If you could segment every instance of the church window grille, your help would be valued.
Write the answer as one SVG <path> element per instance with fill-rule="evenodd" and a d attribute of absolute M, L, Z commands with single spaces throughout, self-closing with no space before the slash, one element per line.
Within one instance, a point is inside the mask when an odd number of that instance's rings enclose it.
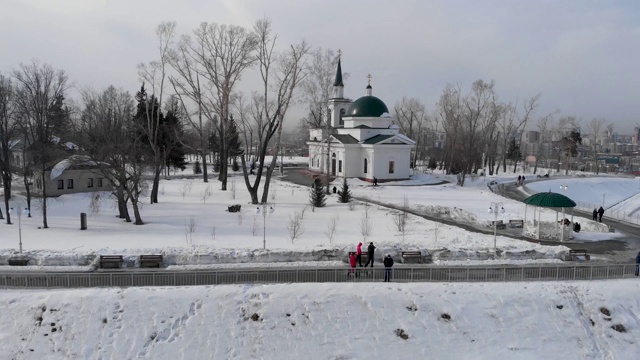
<path fill-rule="evenodd" d="M 364 173 L 367 174 L 368 172 L 368 163 L 366 157 L 364 160 Z"/>
<path fill-rule="evenodd" d="M 389 161 L 389 174 L 393 174 L 394 172 L 394 161 Z"/>

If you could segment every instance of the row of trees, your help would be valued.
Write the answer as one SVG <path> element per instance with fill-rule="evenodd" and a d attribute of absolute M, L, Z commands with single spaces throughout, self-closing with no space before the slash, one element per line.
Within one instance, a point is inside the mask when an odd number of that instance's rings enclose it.
<path fill-rule="evenodd" d="M 519 161 L 523 160 L 523 154 L 520 147 L 524 130 L 533 123 L 533 128 L 539 132 L 538 148 L 541 149 L 543 143 L 551 143 L 556 159 L 563 159 L 567 167 L 575 159 L 582 141 L 580 120 L 573 116 L 557 117 L 557 111 L 548 114 L 536 115 L 540 100 L 540 94 L 519 103 L 507 103 L 500 101 L 493 81 L 476 80 L 467 92 L 458 85 L 449 84 L 445 87 L 433 111 L 429 112 L 421 101 L 415 98 L 403 98 L 394 105 L 394 113 L 396 121 L 402 132 L 417 142 L 413 163 L 426 163 L 432 168 L 439 166 L 448 173 L 458 174 L 458 184 L 463 185 L 467 174 L 487 170 L 489 174 L 496 174 L 501 170 L 506 173 L 508 164 L 512 165 L 515 173 Z M 591 149 L 594 159 L 598 148 L 597 143 L 605 127 L 605 119 L 594 119 L 586 124 L 586 129 L 591 138 Z M 436 138 L 440 133 L 444 134 L 442 150 L 436 146 Z M 536 173 L 539 161 L 544 158 L 544 152 L 538 152 L 533 172 Z M 613 129 L 613 124 L 606 127 L 610 133 Z"/>
<path fill-rule="evenodd" d="M 9 76 L 0 76 L 0 167 L 4 189 L 4 213 L 8 212 L 13 174 L 23 175 L 30 209 L 32 178 L 44 178 L 45 172 L 56 162 L 70 155 L 67 150 L 71 143 L 83 156 L 80 161 L 90 161 L 97 166 L 102 176 L 113 184 L 120 217 L 131 222 L 129 208 L 133 209 L 135 224 L 143 224 L 139 204 L 141 194 L 150 189 L 150 203 L 158 203 L 160 171 L 168 167 L 185 168 L 185 152 L 198 152 L 203 170 L 203 181 L 208 182 L 207 153 L 215 151 L 219 162 L 218 176 L 222 190 L 227 190 L 227 170 L 230 159 L 240 158 L 246 186 L 253 203 L 267 202 L 270 179 L 276 164 L 277 156 L 268 164 L 264 161 L 267 154 L 277 155 L 280 149 L 285 117 L 294 100 L 294 95 L 308 70 L 305 62 L 311 48 L 304 42 L 281 47 L 268 19 L 261 19 L 250 29 L 238 26 L 203 23 L 188 34 L 177 34 L 175 22 L 163 22 L 157 28 L 158 54 L 156 59 L 138 66 L 138 73 L 143 85 L 133 98 L 126 90 L 112 86 L 101 92 L 85 89 L 78 103 L 66 101 L 70 84 L 65 72 L 35 61 L 16 70 Z M 241 94 L 237 88 L 242 76 L 251 68 L 256 69 L 261 79 L 260 84 L 250 95 Z M 12 166 L 16 139 L 24 143 L 24 169 L 18 169 Z M 42 189 L 43 226 L 48 228 L 46 212 L 47 189 L 45 181 L 38 186 Z M 249 178 L 246 147 L 250 147 L 251 163 L 258 164 L 255 178 Z M 148 187 L 145 176 L 150 172 L 153 176 Z"/>

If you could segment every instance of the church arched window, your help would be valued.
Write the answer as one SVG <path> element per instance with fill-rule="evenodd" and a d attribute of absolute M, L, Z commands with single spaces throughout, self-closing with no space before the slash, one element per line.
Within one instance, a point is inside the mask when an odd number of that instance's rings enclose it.
<path fill-rule="evenodd" d="M 346 113 L 346 111 L 343 107 L 341 110 L 340 108 L 339 119 L 339 124 L 340 126 L 344 126 L 344 122 L 343 117 Z"/>
<path fill-rule="evenodd" d="M 368 171 L 368 163 L 366 157 L 364 160 L 364 173 L 366 174 Z"/>

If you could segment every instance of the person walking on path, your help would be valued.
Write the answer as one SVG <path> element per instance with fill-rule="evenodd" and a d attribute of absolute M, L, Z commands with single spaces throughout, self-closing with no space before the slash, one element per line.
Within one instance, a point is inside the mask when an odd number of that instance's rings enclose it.
<path fill-rule="evenodd" d="M 356 259 L 360 267 L 362 267 L 361 259 L 362 253 L 362 242 L 359 242 L 358 246 L 357 244 L 356 255 Z"/>
<path fill-rule="evenodd" d="M 378 186 L 378 181 L 377 177 L 374 176 L 373 179 L 373 186 Z"/>
<path fill-rule="evenodd" d="M 593 221 L 597 221 L 598 215 L 598 211 L 595 207 L 592 214 L 592 219 Z"/>
<path fill-rule="evenodd" d="M 640 252 L 638 252 L 638 255 L 636 257 L 636 263 L 635 276 L 639 276 L 640 270 Z"/>
<path fill-rule="evenodd" d="M 374 261 L 374 252 L 376 247 L 374 246 L 372 242 L 369 243 L 367 251 L 368 251 L 368 259 L 364 267 L 366 268 L 369 264 L 370 262 L 373 269 Z"/>
<path fill-rule="evenodd" d="M 392 259 L 390 254 L 387 254 L 383 261 L 384 267 L 385 267 L 384 274 L 384 282 L 390 282 L 391 278 L 391 269 L 394 263 L 393 259 Z"/>
<path fill-rule="evenodd" d="M 519 175 L 517 179 L 517 183 L 516 184 L 517 186 L 521 185 L 521 175 Z"/>
<path fill-rule="evenodd" d="M 350 252 L 349 257 L 350 269 L 348 273 L 348 277 L 349 276 L 352 274 L 354 274 L 357 278 L 356 267 L 356 258 L 354 253 L 352 252 Z"/>
<path fill-rule="evenodd" d="M 599 217 L 598 221 L 601 222 L 602 222 L 602 217 L 605 211 L 602 206 L 598 209 L 598 215 Z"/>

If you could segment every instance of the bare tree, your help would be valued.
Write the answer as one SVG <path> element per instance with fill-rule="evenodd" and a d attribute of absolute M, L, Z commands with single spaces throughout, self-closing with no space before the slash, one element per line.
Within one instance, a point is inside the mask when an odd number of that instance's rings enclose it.
<path fill-rule="evenodd" d="M 18 135 L 18 124 L 16 118 L 16 108 L 14 87 L 10 79 L 0 74 L 0 171 L 4 194 L 4 205 L 7 224 L 11 224 L 11 220 L 9 210 L 9 201 L 11 198 L 12 175 L 14 172 L 11 161 L 11 148 Z M 0 219 L 3 219 L 3 212 L 0 208 Z"/>
<path fill-rule="evenodd" d="M 203 176 L 203 181 L 208 182 L 207 152 L 208 144 L 208 131 L 207 124 L 216 123 L 217 119 L 216 115 L 211 105 L 213 103 L 212 92 L 207 88 L 206 84 L 201 83 L 201 78 L 200 74 L 203 70 L 194 59 L 192 50 L 194 46 L 191 38 L 187 36 L 183 36 L 175 49 L 170 50 L 170 63 L 178 76 L 169 75 L 169 79 L 175 92 L 179 99 L 185 113 L 194 116 L 188 116 L 191 128 L 195 130 L 198 136 L 199 142 L 199 149 L 198 153 L 201 157 Z M 189 99 L 197 108 L 194 115 L 187 110 L 187 103 Z"/>
<path fill-rule="evenodd" d="M 64 107 L 64 97 L 69 87 L 68 78 L 65 72 L 61 70 L 55 70 L 50 64 L 41 64 L 34 60 L 31 64 L 21 64 L 19 69 L 12 73 L 17 83 L 16 96 L 18 110 L 21 115 L 21 125 L 29 145 L 30 157 L 39 173 L 42 185 L 42 204 L 43 228 L 48 228 L 47 215 L 47 190 L 45 178 L 45 172 L 49 164 L 56 159 L 56 151 L 67 126 L 68 115 Z M 25 185 L 29 187 L 29 181 L 25 179 Z M 30 199 L 27 203 L 30 213 Z"/>
<path fill-rule="evenodd" d="M 211 109 L 218 117 L 218 121 L 215 125 L 220 139 L 220 170 L 218 179 L 222 182 L 221 190 L 227 191 L 228 156 L 227 131 L 230 119 L 233 92 L 244 71 L 252 65 L 257 59 L 253 55 L 257 41 L 254 35 L 241 26 L 210 24 L 205 22 L 193 31 L 193 38 L 184 37 L 180 46 L 184 46 L 199 76 L 207 81 L 206 87 L 210 96 L 204 96 L 198 93 L 196 97 L 199 107 L 205 110 L 204 114 L 210 114 Z"/>
<path fill-rule="evenodd" d="M 593 158 L 596 163 L 596 174 L 600 173 L 599 172 L 599 168 L 597 165 L 597 160 L 598 140 L 599 140 L 606 120 L 601 118 L 593 118 L 587 125 L 587 130 L 591 136 L 591 146 L 592 154 Z"/>
<path fill-rule="evenodd" d="M 330 244 L 332 244 L 336 234 L 337 226 L 339 219 L 338 214 L 335 214 L 329 221 L 327 225 L 327 227 L 324 233 L 327 238 L 328 239 Z"/>
<path fill-rule="evenodd" d="M 425 106 L 421 101 L 415 98 L 410 98 L 404 97 L 394 105 L 394 110 L 396 122 L 402 133 L 417 141 L 416 148 L 414 155 L 413 164 L 416 164 L 416 159 L 420 158 L 419 154 L 419 150 L 422 145 L 420 133 L 421 134 L 428 121 Z"/>
<path fill-rule="evenodd" d="M 292 244 L 304 233 L 304 228 L 303 217 L 300 211 L 296 211 L 291 217 L 290 215 L 289 221 L 287 227 Z"/>
<path fill-rule="evenodd" d="M 257 41 L 257 59 L 263 87 L 259 93 L 255 93 L 252 99 L 252 116 L 255 121 L 258 145 L 258 161 L 259 165 L 252 185 L 248 176 L 245 154 L 240 155 L 245 183 L 253 204 L 258 204 L 258 190 L 261 183 L 265 165 L 265 160 L 269 147 L 275 148 L 271 162 L 267 167 L 261 200 L 262 204 L 267 202 L 271 177 L 277 161 L 277 156 L 280 151 L 283 123 L 297 87 L 303 79 L 304 61 L 310 47 L 304 42 L 289 46 L 288 50 L 279 53 L 275 50 L 277 38 L 272 32 L 270 20 L 263 19 L 256 22 L 254 27 L 255 37 Z M 244 137 L 244 143 L 247 144 L 249 140 L 245 132 Z"/>
<path fill-rule="evenodd" d="M 336 69 L 337 58 L 334 51 L 330 49 L 316 48 L 310 55 L 310 59 L 305 68 L 307 75 L 301 85 L 303 101 L 308 108 L 308 115 L 304 118 L 301 121 L 306 129 L 313 128 L 320 128 L 324 127 L 329 116 L 327 104 L 327 100 L 331 97 L 331 91 Z M 348 74 L 343 73 L 343 79 L 348 78 Z"/>
<path fill-rule="evenodd" d="M 97 172 L 106 179 L 113 189 L 118 205 L 119 217 L 127 222 L 131 222 L 127 204 L 130 200 L 133 207 L 136 225 L 143 224 L 138 204 L 140 195 L 147 186 L 142 176 L 144 167 L 141 162 L 143 144 L 132 136 L 131 130 L 134 111 L 134 102 L 129 92 L 111 86 L 102 93 L 98 94 L 90 90 L 85 90 L 82 95 L 84 106 L 80 120 L 78 142 L 86 153 L 97 166 Z"/>
<path fill-rule="evenodd" d="M 536 155 L 536 159 L 534 167 L 533 174 L 536 174 L 539 162 L 542 157 L 546 158 L 546 155 L 542 148 L 542 144 L 547 142 L 549 137 L 549 122 L 553 120 L 553 112 L 538 119 L 538 121 L 536 125 L 539 133 L 538 142 L 537 141 L 538 147 L 538 151 Z"/>
<path fill-rule="evenodd" d="M 161 167 L 163 163 L 162 154 L 161 133 L 161 107 L 163 103 L 164 87 L 167 74 L 167 68 L 170 57 L 170 49 L 174 36 L 176 22 L 163 22 L 157 26 L 156 33 L 158 40 L 158 45 L 159 59 L 146 63 L 142 63 L 138 65 L 138 74 L 141 80 L 150 84 L 152 98 L 156 98 L 160 106 L 156 107 L 153 101 L 145 101 L 145 112 L 147 125 L 140 127 L 145 133 L 150 148 L 153 155 L 152 163 L 154 174 L 153 183 L 150 198 L 152 204 L 158 202 L 158 192 Z"/>

